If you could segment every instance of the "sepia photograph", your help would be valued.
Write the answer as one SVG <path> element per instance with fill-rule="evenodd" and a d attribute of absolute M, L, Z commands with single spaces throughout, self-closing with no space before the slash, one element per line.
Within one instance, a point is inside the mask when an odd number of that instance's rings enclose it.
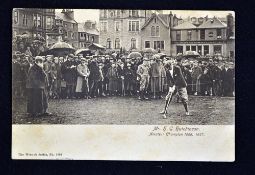
<path fill-rule="evenodd" d="M 50 9 L 14 8 L 12 18 L 13 30 L 12 45 L 12 124 L 62 124 L 129 125 L 153 125 L 157 124 L 180 125 L 234 125 L 235 97 L 235 21 L 234 11 L 148 10 L 94 9 Z"/>
<path fill-rule="evenodd" d="M 112 9 L 13 8 L 12 13 L 12 159 L 21 159 L 108 160 L 144 160 L 167 161 L 235 161 L 235 11 L 189 10 Z"/>

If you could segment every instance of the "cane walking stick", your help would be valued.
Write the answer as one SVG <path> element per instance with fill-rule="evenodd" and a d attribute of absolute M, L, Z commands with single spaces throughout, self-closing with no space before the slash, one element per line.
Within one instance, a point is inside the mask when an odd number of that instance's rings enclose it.
<path fill-rule="evenodd" d="M 122 93 L 124 97 L 125 95 L 125 90 L 124 83 L 124 79 L 122 79 Z"/>

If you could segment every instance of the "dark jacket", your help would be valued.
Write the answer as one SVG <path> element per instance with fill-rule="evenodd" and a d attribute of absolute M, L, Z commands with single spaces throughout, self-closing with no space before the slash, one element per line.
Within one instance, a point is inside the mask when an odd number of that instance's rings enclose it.
<path fill-rule="evenodd" d="M 92 80 L 99 81 L 100 80 L 100 76 L 99 67 L 97 63 L 97 62 L 92 61 L 89 66 L 90 74 L 89 78 Z"/>
<path fill-rule="evenodd" d="M 158 63 L 156 62 L 155 62 L 151 64 L 150 72 L 150 76 L 153 77 L 159 77 L 160 67 Z"/>
<path fill-rule="evenodd" d="M 47 75 L 46 74 L 44 70 L 36 64 L 34 64 L 29 70 L 28 72 L 28 76 L 26 84 L 27 89 L 28 88 L 32 88 L 43 89 L 47 87 L 48 85 Z"/>
<path fill-rule="evenodd" d="M 173 76 L 172 78 L 171 74 L 169 70 L 166 71 L 166 77 L 168 86 L 171 87 L 175 85 L 177 87 L 178 87 L 182 88 L 187 86 L 187 84 L 184 78 L 181 70 L 179 66 L 173 66 Z"/>
<path fill-rule="evenodd" d="M 76 67 L 71 68 L 71 66 L 75 65 L 73 61 L 69 61 L 69 60 L 65 62 L 64 62 L 61 67 L 61 72 L 65 81 L 69 84 L 70 83 L 75 83 L 77 79 L 76 78 L 77 70 L 76 72 Z"/>

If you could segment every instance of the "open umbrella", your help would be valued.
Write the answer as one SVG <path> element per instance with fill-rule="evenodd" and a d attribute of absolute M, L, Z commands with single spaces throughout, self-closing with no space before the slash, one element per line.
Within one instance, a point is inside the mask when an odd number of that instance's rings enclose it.
<path fill-rule="evenodd" d="M 75 50 L 71 45 L 65 42 L 58 42 L 56 43 L 49 48 L 49 50 L 43 53 L 44 55 L 47 54 L 51 54 L 55 56 L 61 56 L 66 55 L 70 53 L 73 53 Z"/>
<path fill-rule="evenodd" d="M 55 43 L 55 44 L 51 46 L 49 50 L 60 49 L 66 49 L 69 50 L 67 49 L 74 50 L 75 50 L 71 45 L 65 42 L 59 42 Z"/>
<path fill-rule="evenodd" d="M 158 52 L 154 49 L 152 48 L 146 48 L 142 51 L 145 53 L 150 53 L 154 54 Z"/>
<path fill-rule="evenodd" d="M 194 51 L 186 51 L 185 55 L 183 56 L 190 57 L 197 57 L 201 55 L 197 52 L 195 51 Z"/>
<path fill-rule="evenodd" d="M 141 53 L 137 52 L 133 52 L 129 54 L 127 58 L 133 58 L 142 57 Z"/>
<path fill-rule="evenodd" d="M 76 50 L 74 54 L 76 55 L 80 54 L 87 55 L 87 54 L 91 55 L 91 51 L 88 49 L 83 49 L 85 48 Z"/>

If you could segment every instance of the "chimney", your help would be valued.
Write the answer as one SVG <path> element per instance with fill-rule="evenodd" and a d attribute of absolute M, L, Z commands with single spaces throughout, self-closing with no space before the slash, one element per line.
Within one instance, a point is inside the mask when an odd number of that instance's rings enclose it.
<path fill-rule="evenodd" d="M 85 25 L 84 23 L 85 29 L 91 29 L 92 27 L 92 21 L 89 20 L 85 21 Z"/>
<path fill-rule="evenodd" d="M 229 13 L 226 18 L 227 18 L 227 36 L 228 38 L 232 36 L 233 38 L 234 34 L 234 18 L 231 13 Z"/>
<path fill-rule="evenodd" d="M 62 12 L 63 13 L 69 17 L 70 19 L 74 20 L 74 13 L 73 9 L 63 9 Z"/>

